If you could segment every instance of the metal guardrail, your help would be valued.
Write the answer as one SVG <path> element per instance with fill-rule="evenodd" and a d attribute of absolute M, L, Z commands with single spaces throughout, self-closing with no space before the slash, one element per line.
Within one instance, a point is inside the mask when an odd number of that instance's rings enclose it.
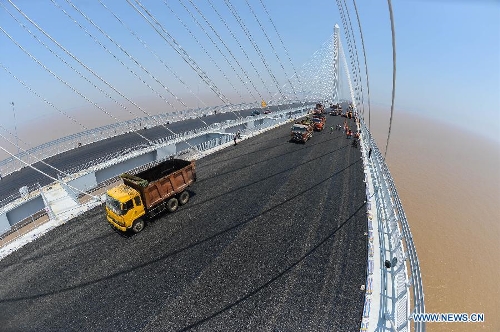
<path fill-rule="evenodd" d="M 181 111 L 177 111 L 129 120 L 96 128 L 66 136 L 40 145 L 19 153 L 17 157 L 27 163 L 35 163 L 40 160 L 43 160 L 75 148 L 81 145 L 85 145 L 127 133 L 160 125 L 165 125 L 171 123 L 188 119 L 198 118 L 208 114 L 234 112 L 244 109 L 260 107 L 257 103 L 241 103 L 243 104 L 208 107 Z M 1 176 L 6 176 L 26 166 L 14 157 L 10 157 L 0 162 L 0 172 Z"/>
<path fill-rule="evenodd" d="M 375 190 L 374 196 L 379 225 L 380 254 L 392 265 L 391 270 L 384 270 L 384 262 L 381 262 L 382 281 L 381 300 L 378 316 L 391 321 L 392 331 L 405 331 L 410 330 L 414 313 L 425 313 L 424 295 L 419 262 L 408 222 L 405 214 L 392 177 L 384 158 L 364 122 L 360 122 L 365 152 L 372 148 L 371 161 L 367 164 L 370 169 Z M 425 322 L 413 322 L 414 331 L 425 331 Z M 409 293 L 411 288 L 411 297 Z"/>
<path fill-rule="evenodd" d="M 164 145 L 176 143 L 188 140 L 195 137 L 216 131 L 238 126 L 247 122 L 259 120 L 269 117 L 269 115 L 261 115 L 254 117 L 240 118 L 240 119 L 228 121 L 179 134 L 173 135 L 157 141 L 154 146 L 150 146 L 143 148 L 138 147 L 126 156 L 121 152 L 119 157 L 115 156 L 114 160 L 106 158 L 97 160 L 89 164 L 86 164 L 72 170 L 76 172 L 68 178 L 80 177 L 88 170 L 94 168 L 105 168 L 128 159 L 151 151 Z M 276 121 L 271 121 L 266 124 L 256 126 L 251 129 L 240 132 L 244 135 L 254 134 L 272 126 L 282 124 L 293 118 L 302 116 L 306 114 L 308 110 L 303 107 L 295 107 L 278 112 L 272 115 Z M 176 153 L 181 156 L 188 154 L 198 155 L 204 152 L 226 144 L 232 141 L 236 133 L 226 133 L 220 137 L 208 140 L 195 145 L 191 145 L 180 151 Z M 151 167 L 165 159 L 158 160 L 142 165 L 130 170 L 131 173 L 138 172 L 147 168 Z M 94 187 L 87 192 L 93 192 L 118 179 L 116 177 L 99 183 Z M 3 210 L 7 204 L 13 204 L 19 207 L 19 203 L 11 201 L 17 197 L 10 198 L 9 196 L 0 206 L 0 210 Z M 29 195 L 40 195 L 40 185 L 36 185 L 33 190 L 28 192 Z M 61 178 L 61 181 L 67 181 L 68 179 Z M 0 241 L 4 236 L 5 233 L 0 236 Z M 14 241 L 14 238 L 8 242 Z M 8 231 L 9 234 L 13 232 Z M 15 223 L 12 229 L 14 229 Z"/>

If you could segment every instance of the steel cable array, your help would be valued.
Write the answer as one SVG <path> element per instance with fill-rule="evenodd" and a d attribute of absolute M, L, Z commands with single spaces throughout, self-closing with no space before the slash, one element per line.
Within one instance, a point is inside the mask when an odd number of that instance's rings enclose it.
<path fill-rule="evenodd" d="M 270 39 L 258 17 L 248 1 L 249 0 L 245 0 L 245 1 L 251 12 L 257 22 L 270 46 L 280 66 L 285 74 L 285 76 L 289 76 L 286 72 L 286 70 L 275 49 L 271 40 Z M 297 95 L 294 88 L 292 83 L 291 83 L 290 79 L 287 79 L 289 83 L 293 93 L 297 100 Z M 275 76 L 273 74 L 272 76 L 276 82 L 278 84 Z M 281 92 L 281 89 L 277 88 L 279 89 L 277 90 Z"/>
<path fill-rule="evenodd" d="M 348 36 L 352 36 L 352 42 L 354 50 L 354 57 L 355 65 L 353 69 L 355 72 L 355 82 L 360 91 L 360 100 L 362 108 L 362 113 L 364 116 L 364 97 L 362 80 L 358 54 L 356 40 L 354 36 L 354 32 L 351 21 L 348 7 L 347 6 L 346 0 L 342 0 L 344 5 L 346 9 L 345 12 L 347 17 L 349 32 Z"/>
<path fill-rule="evenodd" d="M 97 0 L 109 13 L 115 17 L 118 22 L 130 33 L 147 49 L 148 49 L 153 56 L 184 86 L 188 91 L 191 94 L 201 102 L 204 106 L 208 106 L 199 98 L 199 96 L 194 93 L 183 79 L 169 66 L 163 60 L 157 53 L 148 46 L 146 42 L 141 39 L 131 28 L 124 23 L 122 19 L 117 15 L 107 6 L 101 0 Z"/>
<path fill-rule="evenodd" d="M 164 89 L 181 104 L 185 107 L 188 106 L 166 86 L 154 75 L 148 70 L 136 59 L 119 44 L 114 40 L 77 7 L 69 0 L 65 0 L 93 26 L 100 32 L 110 41 L 117 47 L 131 60 L 140 68 L 159 84 Z M 175 108 L 171 103 L 166 100 L 168 99 L 163 98 L 174 110 Z M 50 0 L 54 3 L 54 0 Z"/>
<path fill-rule="evenodd" d="M 238 13 L 232 4 L 229 0 L 224 0 L 226 5 L 233 15 L 238 22 L 240 26 L 256 51 L 272 79 L 283 98 L 284 95 L 275 76 L 269 66 L 263 54 L 254 39 L 251 33 L 248 29 Z"/>
<path fill-rule="evenodd" d="M 353 0 L 353 2 L 354 6 L 359 29 L 362 46 L 364 60 L 367 91 L 368 113 L 369 111 L 368 118 L 368 128 L 371 129 L 371 110 L 370 93 L 369 76 L 368 71 L 367 58 L 366 54 L 364 41 L 362 29 L 361 25 L 361 21 L 359 15 L 356 4 L 356 0 Z"/>
<path fill-rule="evenodd" d="M 278 39 L 283 47 L 284 50 L 291 65 L 294 72 L 294 76 L 293 74 L 292 77 L 296 76 L 299 85 L 302 89 L 302 83 L 295 67 L 289 53 L 287 48 L 284 43 L 282 38 L 276 26 L 273 21 L 271 16 L 268 11 L 263 1 L 259 0 L 264 10 L 267 15 L 270 22 L 278 37 Z"/>
<path fill-rule="evenodd" d="M 391 112 L 387 140 L 385 149 L 384 158 L 386 157 L 389 143 L 392 126 L 393 115 L 394 107 L 395 96 L 396 82 L 396 49 L 395 30 L 393 13 L 392 8 L 392 4 L 391 0 L 388 0 L 388 4 L 390 16 L 391 28 L 392 39 L 393 61 L 393 68 L 392 87 L 391 110 Z"/>
<path fill-rule="evenodd" d="M 243 100 L 243 96 L 241 94 L 231 82 L 226 74 L 209 53 L 205 47 L 201 43 L 191 30 L 174 11 L 168 4 L 165 0 L 163 2 L 171 12 L 178 20 L 202 49 L 207 56 L 210 60 L 216 67 L 218 71 L 222 74 L 224 78 L 235 91 L 237 93 L 241 100 Z M 202 30 L 230 66 L 234 70 L 232 66 L 220 49 L 216 44 L 211 37 L 202 26 L 195 17 L 190 10 L 186 7 L 182 1 L 179 1 L 184 8 L 190 15 L 194 21 Z M 242 78 L 238 76 L 242 82 L 243 82 Z M 252 93 L 252 97 L 255 98 L 255 97 Z"/>
<path fill-rule="evenodd" d="M 89 22 L 93 26 L 125 54 L 140 68 L 159 84 L 173 97 L 181 104 L 187 109 L 187 105 L 176 95 L 155 76 L 149 71 L 136 59 L 131 55 L 105 32 L 77 7 L 69 0 L 65 0 L 69 4 Z M 168 100 L 155 90 L 148 84 L 142 79 L 139 79 L 144 83 L 154 92 L 161 98 L 173 109 L 176 109 Z M 171 133 L 175 134 L 171 129 L 166 127 L 162 123 L 158 122 L 158 125 L 161 126 Z M 150 117 L 152 116 L 143 109 L 137 105 L 137 107 L 145 114 Z M 74 22 L 78 24 L 81 28 L 85 30 L 90 37 L 91 34 L 73 19 Z M 139 76 L 134 72 L 120 60 L 120 62 L 124 65 L 139 78 Z M 61 8 L 66 15 L 71 18 L 69 14 Z M 95 39 L 101 46 L 105 48 L 105 46 L 101 43 Z M 56 4 L 54 0 L 50 0 L 55 4 Z M 118 59 L 115 55 L 114 59 Z M 136 105 L 135 103 L 132 104 Z"/>
<path fill-rule="evenodd" d="M 133 70 L 115 55 L 104 45 L 94 36 L 68 13 L 53 0 L 51 0 L 54 5 L 63 11 L 63 13 L 82 29 L 85 33 L 89 36 L 99 45 L 104 49 L 116 60 L 126 68 L 136 77 L 152 91 L 158 96 L 162 99 L 173 109 L 176 109 L 169 101 L 158 92 L 142 78 Z M 150 114 L 115 88 L 108 82 L 98 75 L 94 73 L 94 75 L 109 87 L 123 98 L 132 104 L 144 114 L 148 116 L 152 116 Z M 95 72 L 89 68 L 80 61 L 74 58 L 83 66 L 93 73 Z M 105 34 L 103 31 L 96 27 L 101 33 Z M 169 131 L 173 133 L 170 129 L 165 127 Z M 82 16 L 86 17 L 81 11 Z M 137 64 L 139 63 L 131 59 Z M 120 46 L 119 48 L 123 50 Z M 125 52 L 127 55 L 129 53 Z M 129 113 L 134 114 L 129 111 Z"/>
<path fill-rule="evenodd" d="M 203 14 L 193 2 L 189 0 L 190 2 L 211 28 L 222 43 L 231 55 L 244 74 L 248 81 L 257 92 L 262 100 L 264 99 L 252 80 L 251 79 L 248 74 L 243 68 L 240 63 L 226 44 L 210 23 L 208 21 Z M 250 59 L 244 48 L 239 41 L 232 30 L 217 9 L 216 9 L 211 0 L 207 0 L 209 4 L 224 25 L 235 41 L 247 60 L 258 76 L 260 78 L 259 74 L 257 69 L 253 63 Z M 261 78 L 261 81 L 266 90 L 269 92 L 269 90 L 264 82 Z"/>
<path fill-rule="evenodd" d="M 116 92 L 123 98 L 132 103 L 132 104 L 140 109 L 141 108 L 130 100 L 124 95 L 117 90 L 109 83 L 87 66 L 58 42 L 42 29 L 37 23 L 32 20 L 10 0 L 8 0 L 11 5 L 27 20 L 49 39 L 53 42 L 62 50 L 71 57 L 82 66 L 90 72 L 96 77 Z M 110 117 L 116 121 L 120 121 L 117 118 L 99 106 L 94 102 L 80 94 L 75 88 L 70 88 L 75 92 L 80 95 L 86 100 L 91 103 L 97 108 Z M 13 38 L 9 37 L 14 43 L 39 64 L 43 66 L 47 70 L 49 69 L 44 66 L 37 60 L 24 50 Z M 49 70 L 49 71 L 53 76 L 53 72 Z M 62 82 L 64 83 L 64 81 L 58 78 Z M 73 21 L 78 24 L 74 19 Z M 65 84 L 70 87 L 66 82 Z M 140 135 L 144 139 L 148 140 Z"/>
<path fill-rule="evenodd" d="M 358 77 L 357 63 L 356 61 L 357 51 L 355 54 L 354 43 L 354 36 L 351 36 L 350 28 L 346 17 L 347 15 L 348 8 L 344 9 L 342 0 L 336 0 L 345 34 L 346 38 L 349 56 L 351 68 L 351 71 L 354 77 L 355 104 L 356 108 L 357 108 L 361 101 L 360 93 L 361 93 L 359 86 L 360 80 Z"/>
<path fill-rule="evenodd" d="M 31 35 L 36 40 L 48 50 L 61 61 L 75 72 L 82 78 L 107 97 L 112 100 L 118 105 L 122 108 L 129 112 L 130 114 L 135 115 L 129 111 L 126 106 L 121 103 L 99 87 L 70 64 L 56 53 L 46 44 L 35 35 L 21 22 L 11 14 L 6 7 L 2 4 L 1 5 L 11 17 Z M 147 141 L 149 141 L 148 139 L 139 133 L 137 134 Z"/>
<path fill-rule="evenodd" d="M 0 26 L 0 31 L 1 31 L 24 52 L 38 64 L 44 69 L 66 86 L 97 108 L 107 115 L 114 119 L 114 120 L 119 121 L 119 119 L 94 102 L 77 90 L 66 81 L 59 76 L 43 64 L 16 41 Z M 139 133 L 135 133 L 145 139 L 149 142 L 149 140 Z"/>
<path fill-rule="evenodd" d="M 150 12 L 144 7 L 140 1 L 136 0 L 135 1 L 153 21 L 154 25 L 130 0 L 126 0 L 129 5 L 157 32 L 159 36 L 167 42 L 178 54 L 198 75 L 210 88 L 224 104 L 230 104 L 229 100 L 220 90 L 217 86 L 199 66 L 195 60 L 191 58 L 178 42 L 176 40 Z M 161 31 L 156 27 L 158 26 L 161 30 Z"/>

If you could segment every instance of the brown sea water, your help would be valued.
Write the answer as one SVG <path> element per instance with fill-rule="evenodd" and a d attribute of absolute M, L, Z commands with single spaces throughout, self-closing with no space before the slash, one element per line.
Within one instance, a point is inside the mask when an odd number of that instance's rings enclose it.
<path fill-rule="evenodd" d="M 425 297 L 426 313 L 485 313 L 485 323 L 427 323 L 427 331 L 500 331 L 500 145 L 461 129 L 415 114 L 395 112 L 387 157 L 387 162 L 397 187 L 413 236 L 421 266 Z M 381 151 L 385 151 L 389 118 L 389 114 L 385 112 L 371 115 L 371 130 Z"/>

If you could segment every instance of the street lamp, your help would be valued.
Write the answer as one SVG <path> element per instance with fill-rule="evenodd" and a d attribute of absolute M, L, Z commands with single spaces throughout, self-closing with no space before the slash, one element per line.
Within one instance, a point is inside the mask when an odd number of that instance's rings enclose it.
<path fill-rule="evenodd" d="M 14 102 L 11 102 L 13 114 L 14 122 L 14 131 L 16 139 L 16 144 L 18 151 L 18 156 L 20 152 L 19 141 L 19 140 L 17 132 L 17 127 L 15 113 L 15 106 Z"/>

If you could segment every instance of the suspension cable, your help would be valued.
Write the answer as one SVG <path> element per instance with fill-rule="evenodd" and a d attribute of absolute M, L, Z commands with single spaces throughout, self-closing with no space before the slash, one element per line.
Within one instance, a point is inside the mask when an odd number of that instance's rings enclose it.
<path fill-rule="evenodd" d="M 66 81 L 59 76 L 43 64 L 16 41 L 0 26 L 0 30 L 17 46 L 27 55 L 44 69 L 61 82 L 88 102 L 118 122 L 120 121 L 116 117 L 94 102 L 77 90 Z M 148 143 L 153 144 L 150 140 L 143 136 L 138 133 L 136 133 L 139 137 L 146 139 Z"/>
<path fill-rule="evenodd" d="M 0 62 L 0 66 L 15 79 L 36 96 L 41 99 L 47 104 L 53 108 L 58 112 L 86 130 L 89 130 L 86 126 L 79 122 L 74 118 L 70 116 L 70 115 L 56 107 L 53 103 L 50 102 L 35 91 L 23 81 L 16 76 L 7 68 Z"/>
<path fill-rule="evenodd" d="M 43 160 L 29 154 L 29 152 L 25 149 L 20 146 L 20 145 L 13 142 L 2 134 L 0 132 L 0 137 L 2 138 L 26 154 L 27 154 L 35 159 L 36 161 L 41 163 L 66 176 L 70 176 L 66 172 L 62 171 L 55 167 L 49 164 Z M 6 128 L 1 125 L 0 124 L 0 129 L 2 129 L 12 136 L 14 136 L 13 134 L 9 132 Z M 17 138 L 20 142 L 28 146 L 30 145 L 18 138 Z"/>
<path fill-rule="evenodd" d="M 352 86 L 352 82 L 350 77 L 350 73 L 348 68 L 346 59 L 345 54 L 343 49 L 342 44 L 339 39 L 339 52 L 343 61 L 346 74 L 348 82 L 350 92 L 351 96 L 351 100 L 354 104 L 355 100 L 355 96 L 354 91 Z"/>
<path fill-rule="evenodd" d="M 361 100 L 359 97 L 360 87 L 359 88 L 360 80 L 358 77 L 359 71 L 356 61 L 355 53 L 353 49 L 353 41 L 354 37 L 351 37 L 351 30 L 353 30 L 349 28 L 348 22 L 346 18 L 346 14 L 344 10 L 344 7 L 341 0 L 336 0 L 339 11 L 344 29 L 345 34 L 348 48 L 350 63 L 352 68 L 351 69 L 354 76 L 354 81 L 355 85 L 354 89 L 356 92 L 356 97 L 354 103 L 356 107 Z M 346 6 L 346 12 L 348 9 Z"/>
<path fill-rule="evenodd" d="M 195 5 L 193 1 L 189 0 L 191 4 L 196 10 L 200 15 L 215 34 L 241 70 L 248 81 L 252 86 L 259 96 L 262 101 L 264 99 L 247 72 L 243 67 L 220 35 L 212 25 L 206 18 L 203 14 L 201 10 Z M 211 0 L 207 0 L 209 4 L 229 32 L 252 67 L 258 75 L 258 71 L 254 65 L 249 58 L 249 57 L 245 50 L 240 43 L 238 39 L 233 32 L 223 17 L 215 7 Z M 268 90 L 263 81 L 261 80 L 264 86 Z"/>
<path fill-rule="evenodd" d="M 90 37 L 99 45 L 105 50 L 116 60 L 144 84 L 153 92 L 163 100 L 173 109 L 176 109 L 168 100 L 159 93 L 149 84 L 134 71 L 115 55 L 93 35 L 84 27 L 77 21 L 63 8 L 53 0 L 51 0 L 54 5 L 58 8 Z M 165 129 L 171 133 L 175 135 L 176 133 L 162 123 L 137 104 L 131 100 L 118 90 L 78 59 L 72 53 L 68 51 L 61 45 L 54 40 L 40 28 L 39 29 L 43 33 L 55 43 L 69 55 L 90 72 L 97 78 L 130 103 L 140 111 L 148 117 L 153 119 L 157 124 Z M 129 115 L 130 114 L 135 117 L 136 115 L 129 111 Z M 82 16 L 86 17 L 83 13 L 79 12 Z"/>
<path fill-rule="evenodd" d="M 364 116 L 364 97 L 362 80 L 358 54 L 357 47 L 356 39 L 354 35 L 354 31 L 352 25 L 350 17 L 349 10 L 347 6 L 346 0 L 342 0 L 346 9 L 347 19 L 349 24 L 348 24 L 352 36 L 352 40 L 354 48 L 354 52 L 355 54 L 354 59 L 356 63 L 356 79 L 359 79 L 359 83 L 358 85 L 360 89 L 361 99 L 362 113 Z"/>
<path fill-rule="evenodd" d="M 130 0 L 126 0 L 129 5 L 152 27 L 159 34 L 161 38 L 165 40 L 199 76 L 210 88 L 224 104 L 230 104 L 228 99 L 219 89 L 215 84 L 208 76 L 199 66 L 194 59 L 190 57 L 187 53 L 173 37 L 164 28 L 158 20 L 152 15 L 150 11 L 145 8 L 140 1 L 136 0 L 135 1 L 146 13 L 154 22 L 153 24 Z M 162 32 L 157 28 L 159 27 L 162 31 Z"/>
<path fill-rule="evenodd" d="M 28 163 L 27 163 L 1 146 L 0 145 L 0 149 L 27 166 L 31 168 L 37 172 L 55 181 L 56 182 L 69 187 L 70 188 L 82 194 L 89 196 L 94 199 L 99 199 L 99 197 L 93 195 L 81 190 L 58 179 L 53 177 L 39 169 Z"/>
<path fill-rule="evenodd" d="M 370 124 L 371 126 L 371 111 L 370 94 L 370 90 L 369 79 L 367 63 L 367 58 L 366 54 L 364 41 L 360 18 L 358 12 L 356 4 L 356 0 L 353 0 L 353 2 L 359 27 L 362 46 L 364 61 L 365 67 L 365 71 L 367 87 L 368 112 L 368 126 L 369 130 L 371 129 Z"/>
<path fill-rule="evenodd" d="M 130 32 L 145 48 L 149 50 L 152 55 L 179 81 L 187 90 L 190 94 L 196 98 L 205 108 L 208 105 L 196 94 L 192 90 L 187 84 L 171 67 L 167 65 L 157 53 L 147 45 L 147 43 L 140 38 L 133 30 L 124 23 L 122 19 L 118 16 L 100 0 L 97 1 L 116 18 L 120 24 Z M 197 118 L 206 124 L 200 117 Z"/>
<path fill-rule="evenodd" d="M 4 5 L 0 3 L 0 4 L 13 19 L 21 26 L 36 40 L 48 50 L 61 61 L 75 72 L 82 78 L 107 97 L 114 101 L 118 105 L 122 108 L 128 111 L 133 115 L 127 108 L 127 107 L 118 101 L 91 81 L 80 72 L 60 56 L 56 53 L 46 44 L 41 40 L 27 27 L 14 16 L 12 14 Z M 139 133 L 137 134 L 147 141 L 149 141 L 148 139 Z"/>
<path fill-rule="evenodd" d="M 105 50 L 116 60 L 137 78 L 144 84 L 153 92 L 162 99 L 173 109 L 175 108 L 168 100 L 159 93 L 150 85 L 133 70 L 128 66 L 114 54 L 93 35 L 75 19 L 65 10 L 53 0 L 51 0 L 55 6 L 61 10 L 64 14 L 78 26 L 90 37 L 100 46 Z M 111 88 L 116 92 L 123 98 L 124 98 L 133 105 L 146 115 L 151 116 L 138 105 L 113 87 L 106 81 L 98 75 L 94 74 L 100 80 Z M 79 63 L 93 73 L 95 72 L 82 63 L 74 57 L 76 61 L 79 61 Z"/>
<path fill-rule="evenodd" d="M 258 17 L 253 9 L 250 4 L 248 0 L 245 0 L 246 3 L 254 17 L 261 29 L 261 30 L 266 38 L 279 64 L 283 70 L 284 73 L 286 78 L 288 75 L 280 58 L 270 39 Z M 292 89 L 293 94 L 297 97 L 295 90 L 293 86 L 289 80 L 288 81 Z"/>
<path fill-rule="evenodd" d="M 65 1 L 69 4 L 100 32 L 110 41 L 117 47 L 125 54 L 127 55 L 130 60 L 131 60 L 140 68 L 159 84 L 164 89 L 181 104 L 185 107 L 188 106 L 178 97 L 166 86 L 155 76 L 149 71 L 138 61 L 130 54 L 119 44 L 115 41 L 104 31 L 77 7 L 69 0 Z M 169 105 L 173 106 L 169 102 Z M 53 2 L 55 0 L 50 0 Z"/>
<path fill-rule="evenodd" d="M 172 47 L 176 52 L 197 74 L 209 87 L 225 105 L 230 105 L 230 110 L 237 118 L 241 117 L 233 111 L 230 101 L 204 71 L 199 66 L 195 60 L 191 57 L 187 53 L 177 41 L 163 26 L 139 0 L 135 0 L 135 3 L 139 5 L 154 22 L 154 25 L 130 0 L 126 0 L 129 5 L 158 33 L 160 37 L 166 41 L 168 45 Z M 158 30 L 157 25 L 162 31 Z"/>
<path fill-rule="evenodd" d="M 284 49 L 289 61 L 290 61 L 293 70 L 295 75 L 296 76 L 300 87 L 303 89 L 303 86 L 301 80 L 300 82 L 300 77 L 297 72 L 289 53 L 287 48 L 284 43 L 280 35 L 276 26 L 273 21 L 271 16 L 262 0 L 260 0 L 260 2 L 270 21 L 277 35 L 280 42 Z"/>
<path fill-rule="evenodd" d="M 390 137 L 392 126 L 393 115 L 394 107 L 395 96 L 396 82 L 396 48 L 395 29 L 393 13 L 391 0 L 388 0 L 388 4 L 390 16 L 391 26 L 392 39 L 393 59 L 393 70 L 392 89 L 391 112 L 389 127 L 385 151 L 384 158 L 386 158 Z"/>
<path fill-rule="evenodd" d="M 164 0 L 163 2 L 175 16 L 197 43 L 200 46 L 211 61 L 216 67 L 230 85 L 236 92 L 242 101 L 243 97 L 230 80 L 224 71 L 220 67 L 209 53 L 208 51 L 201 43 L 191 30 L 174 11 L 168 3 Z M 216 47 L 220 54 L 222 54 L 225 60 L 231 65 L 225 56 L 218 47 L 211 37 L 205 30 L 201 25 L 196 18 L 192 13 L 185 5 L 185 4 L 179 1 L 184 8 L 190 15 L 197 25 L 202 29 L 205 34 Z M 242 78 L 240 76 L 240 81 L 244 82 Z M 231 70 L 232 68 L 234 72 L 234 67 L 231 66 Z M 255 97 L 252 95 L 253 99 Z"/>
<path fill-rule="evenodd" d="M 41 28 L 37 23 L 32 20 L 20 9 L 10 0 L 8 0 L 11 5 L 26 19 L 38 29 L 42 33 L 53 42 L 62 50 L 101 81 L 122 97 L 140 110 L 147 115 L 150 116 L 149 114 L 138 105 L 116 89 L 109 83 L 87 66 L 74 55 L 52 37 Z M 117 118 L 113 116 L 100 107 L 96 106 L 102 111 L 114 119 L 118 122 L 120 121 Z M 81 25 L 70 17 L 70 18 L 92 37 L 95 41 L 99 43 L 95 38 L 89 34 L 85 28 L 81 27 Z M 110 53 L 114 58 L 120 61 L 117 57 Z M 102 46 L 109 52 L 107 48 L 101 44 L 100 45 Z M 174 132 L 167 128 L 171 133 L 175 134 Z M 153 143 L 150 140 L 146 139 L 149 143 Z M 148 84 L 141 79 L 145 84 L 149 86 Z M 135 116 L 132 112 L 131 115 Z M 130 69 L 131 73 L 133 71 Z M 98 104 L 92 103 L 96 105 Z"/>
<path fill-rule="evenodd" d="M 269 66 L 263 54 L 254 39 L 251 33 L 248 29 L 241 17 L 236 10 L 232 4 L 229 0 L 223 0 L 237 21 L 254 48 L 268 72 L 275 84 L 282 97 L 284 97 L 284 95 L 275 76 Z"/>

